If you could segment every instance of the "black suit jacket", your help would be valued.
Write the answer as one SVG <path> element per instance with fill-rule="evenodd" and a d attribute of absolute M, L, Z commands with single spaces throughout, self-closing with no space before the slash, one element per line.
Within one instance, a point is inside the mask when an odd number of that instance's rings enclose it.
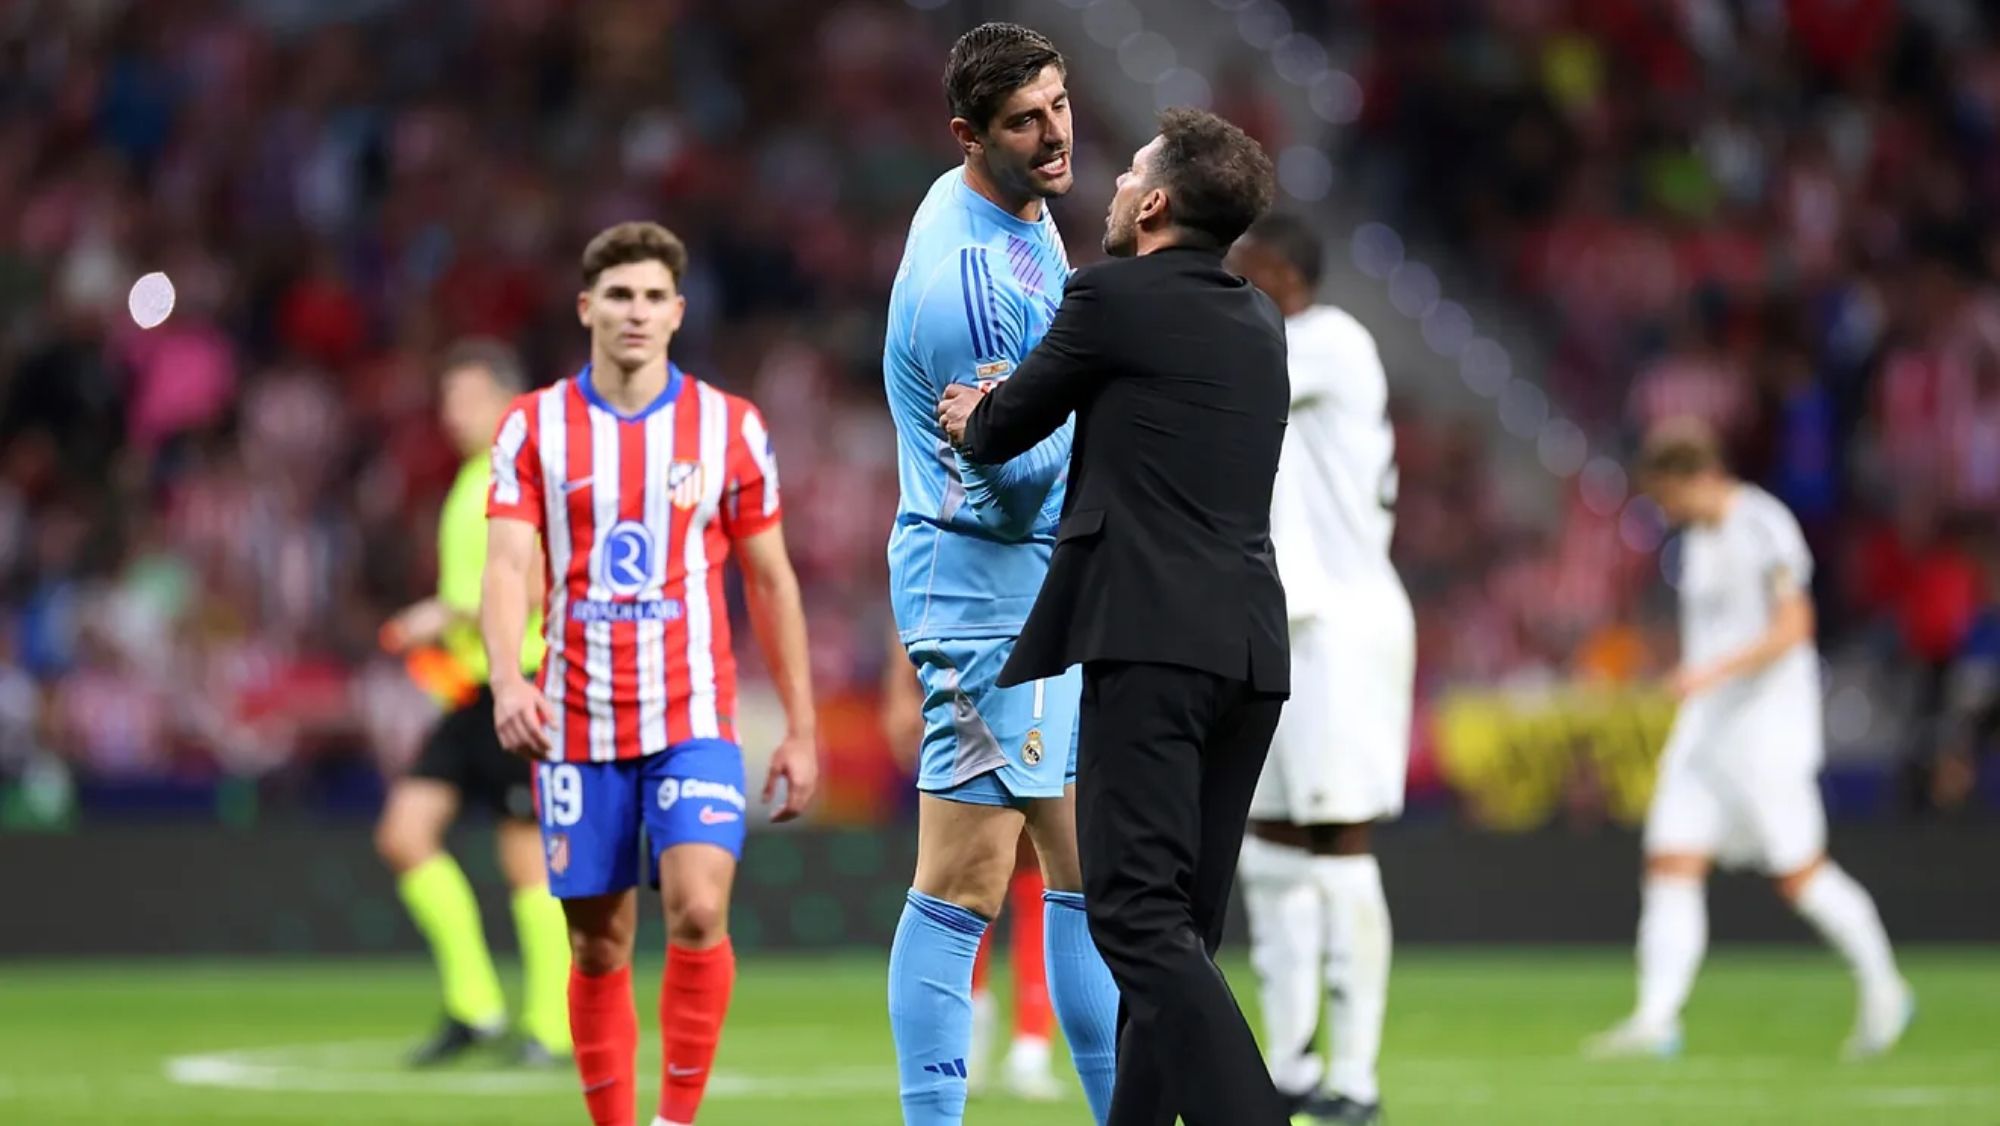
<path fill-rule="evenodd" d="M 1110 260 L 1071 275 L 1057 317 L 1039 346 L 972 411 L 963 450 L 972 461 L 995 465 L 1027 450 L 1075 412 L 1077 423 L 1063 514 L 1049 572 L 999 682 L 1003 686 L 1054 675 L 1079 662 L 1109 660 L 1177 664 L 1248 682 L 1260 693 L 1286 694 L 1289 686 L 1287 616 L 1269 537 L 1269 511 L 1290 399 L 1283 317 L 1266 295 L 1224 269 L 1218 253 L 1173 247 L 1140 257 Z"/>

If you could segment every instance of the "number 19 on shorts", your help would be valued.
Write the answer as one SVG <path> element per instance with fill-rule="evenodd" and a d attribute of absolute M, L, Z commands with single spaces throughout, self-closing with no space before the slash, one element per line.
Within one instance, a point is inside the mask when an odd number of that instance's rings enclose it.
<path fill-rule="evenodd" d="M 567 763 L 546 763 L 539 765 L 538 791 L 541 819 L 545 825 L 568 828 L 578 824 L 583 814 L 583 787 L 581 774 L 575 765 Z"/>

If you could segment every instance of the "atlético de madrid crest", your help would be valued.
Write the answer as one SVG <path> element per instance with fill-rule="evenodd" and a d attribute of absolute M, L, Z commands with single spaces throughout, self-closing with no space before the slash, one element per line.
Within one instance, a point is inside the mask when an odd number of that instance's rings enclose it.
<path fill-rule="evenodd" d="M 673 460 L 669 466 L 667 482 L 673 507 L 683 510 L 691 510 L 699 504 L 705 491 L 705 475 L 703 463 L 698 460 Z"/>

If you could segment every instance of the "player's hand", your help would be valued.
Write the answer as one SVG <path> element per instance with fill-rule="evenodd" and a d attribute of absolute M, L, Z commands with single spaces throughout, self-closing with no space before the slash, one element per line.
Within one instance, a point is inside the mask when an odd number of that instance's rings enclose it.
<path fill-rule="evenodd" d="M 516 677 L 507 681 L 494 683 L 496 732 L 504 749 L 513 754 L 532 759 L 545 758 L 552 747 L 549 731 L 556 719 L 554 708 L 535 685 L 523 678 Z"/>
<path fill-rule="evenodd" d="M 985 392 L 974 386 L 965 384 L 954 384 L 947 387 L 938 405 L 938 423 L 954 447 L 962 444 L 967 423 L 972 412 L 984 398 Z"/>
<path fill-rule="evenodd" d="M 437 599 L 426 599 L 402 610 L 382 626 L 378 634 L 378 642 L 385 651 L 398 654 L 437 641 L 452 623 L 455 614 Z"/>
<path fill-rule="evenodd" d="M 810 735 L 789 735 L 779 746 L 771 757 L 762 796 L 765 805 L 771 805 L 781 779 L 785 785 L 784 801 L 772 814 L 772 822 L 784 822 L 794 819 L 803 813 L 816 792 L 819 767 L 817 757 L 816 740 Z"/>
<path fill-rule="evenodd" d="M 1714 687 L 1715 679 L 1708 670 L 1683 666 L 1674 671 L 1669 678 L 1667 686 L 1669 692 L 1676 701 L 1683 701 L 1701 694 Z"/>

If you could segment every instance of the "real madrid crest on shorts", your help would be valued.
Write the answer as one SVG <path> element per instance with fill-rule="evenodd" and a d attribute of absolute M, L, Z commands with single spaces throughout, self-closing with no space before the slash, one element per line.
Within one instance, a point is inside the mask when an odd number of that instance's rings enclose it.
<path fill-rule="evenodd" d="M 1023 757 L 1025 764 L 1031 767 L 1038 765 L 1042 759 L 1043 753 L 1043 741 L 1039 729 L 1029 731 L 1024 744 Z"/>

